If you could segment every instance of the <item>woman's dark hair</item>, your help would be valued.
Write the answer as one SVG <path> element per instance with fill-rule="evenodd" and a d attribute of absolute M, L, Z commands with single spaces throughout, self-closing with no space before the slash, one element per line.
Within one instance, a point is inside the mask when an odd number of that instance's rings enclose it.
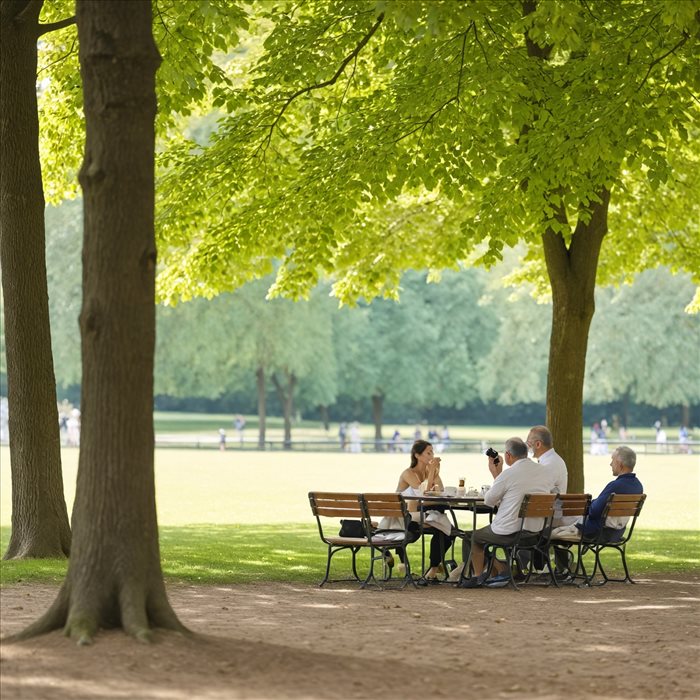
<path fill-rule="evenodd" d="M 414 468 L 417 464 L 417 459 L 416 455 L 422 454 L 428 447 L 432 446 L 432 443 L 424 440 L 416 440 L 413 444 L 411 450 L 411 459 L 410 468 Z"/>

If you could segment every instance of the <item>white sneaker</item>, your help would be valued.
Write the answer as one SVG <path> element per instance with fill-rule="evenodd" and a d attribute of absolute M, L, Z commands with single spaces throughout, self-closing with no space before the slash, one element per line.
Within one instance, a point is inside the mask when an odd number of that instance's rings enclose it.
<path fill-rule="evenodd" d="M 448 577 L 447 581 L 450 582 L 455 583 L 459 581 L 463 570 L 465 565 L 466 564 L 462 563 L 455 568 L 451 571 Z"/>
<path fill-rule="evenodd" d="M 397 567 L 397 571 L 400 577 L 405 577 L 406 573 L 406 567 L 404 563 L 399 563 Z"/>

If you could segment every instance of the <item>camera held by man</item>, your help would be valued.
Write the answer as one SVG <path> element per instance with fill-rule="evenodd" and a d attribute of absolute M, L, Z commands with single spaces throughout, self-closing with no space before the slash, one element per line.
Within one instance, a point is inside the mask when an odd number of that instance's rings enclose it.
<path fill-rule="evenodd" d="M 498 465 L 500 461 L 499 453 L 491 447 L 490 447 L 486 450 L 485 455 L 493 459 L 494 464 Z"/>

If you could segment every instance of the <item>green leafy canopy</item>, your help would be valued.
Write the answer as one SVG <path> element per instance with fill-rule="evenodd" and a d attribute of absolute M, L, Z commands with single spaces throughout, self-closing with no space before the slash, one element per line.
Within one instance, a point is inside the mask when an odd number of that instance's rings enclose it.
<path fill-rule="evenodd" d="M 346 301 L 396 293 L 400 271 L 409 268 L 446 268 L 467 260 L 488 265 L 500 259 L 504 248 L 525 240 L 530 250 L 522 273 L 542 282 L 540 236 L 547 226 L 570 240 L 578 218 L 586 222 L 602 188 L 613 188 L 609 228 L 599 270 L 599 282 L 617 281 L 658 263 L 699 276 L 697 119 L 699 2 L 563 0 L 533 3 L 530 14 L 515 0 L 404 2 L 361 0 L 316 0 L 302 4 L 264 3 L 251 6 L 252 23 L 242 51 L 223 67 L 233 84 L 218 88 L 212 102 L 222 115 L 217 130 L 207 144 L 184 140 L 164 154 L 160 196 L 161 295 L 168 300 L 213 295 L 271 271 L 270 258 L 283 260 L 272 292 L 304 297 L 324 270 L 336 274 L 335 294 Z M 549 60 L 533 60 L 524 38 L 524 31 Z"/>

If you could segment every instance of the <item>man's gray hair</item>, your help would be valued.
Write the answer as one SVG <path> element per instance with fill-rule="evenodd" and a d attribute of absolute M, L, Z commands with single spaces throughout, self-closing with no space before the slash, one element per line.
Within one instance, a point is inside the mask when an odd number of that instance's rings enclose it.
<path fill-rule="evenodd" d="M 629 469 L 634 469 L 636 462 L 636 453 L 630 448 L 626 446 L 618 446 L 615 451 L 617 458 L 623 466 Z"/>
<path fill-rule="evenodd" d="M 553 446 L 553 440 L 552 435 L 550 431 L 546 426 L 542 425 L 538 425 L 531 428 L 530 432 L 532 433 L 535 439 L 541 441 L 545 447 L 550 448 Z"/>
<path fill-rule="evenodd" d="M 527 444 L 520 438 L 514 437 L 505 441 L 505 450 L 511 454 L 514 458 L 519 459 L 527 457 L 528 451 Z"/>

